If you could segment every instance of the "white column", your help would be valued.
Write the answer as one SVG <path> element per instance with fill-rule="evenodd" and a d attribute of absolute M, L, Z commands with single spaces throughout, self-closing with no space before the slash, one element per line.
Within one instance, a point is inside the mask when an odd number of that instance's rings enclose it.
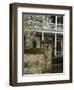
<path fill-rule="evenodd" d="M 55 32 L 55 53 L 54 51 L 55 57 L 57 53 L 57 35 Z M 56 33 L 57 29 L 57 16 L 55 16 L 55 31 Z"/>
<path fill-rule="evenodd" d="M 55 52 L 54 53 L 56 57 L 57 52 L 56 47 L 57 49 L 57 35 L 55 33 Z"/>
<path fill-rule="evenodd" d="M 44 39 L 44 32 L 42 32 L 42 42 Z"/>

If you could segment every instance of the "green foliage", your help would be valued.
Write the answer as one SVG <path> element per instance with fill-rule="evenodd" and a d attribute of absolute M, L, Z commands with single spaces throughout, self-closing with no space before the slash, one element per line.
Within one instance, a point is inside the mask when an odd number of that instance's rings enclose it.
<path fill-rule="evenodd" d="M 46 25 L 49 29 L 50 27 L 49 23 L 51 23 L 52 19 L 51 20 L 51 16 L 47 15 L 27 15 L 25 16 L 24 17 L 24 28 L 26 29 L 30 29 L 28 30 L 32 29 L 39 28 L 41 29 L 45 27 L 44 26 L 46 27 Z"/>

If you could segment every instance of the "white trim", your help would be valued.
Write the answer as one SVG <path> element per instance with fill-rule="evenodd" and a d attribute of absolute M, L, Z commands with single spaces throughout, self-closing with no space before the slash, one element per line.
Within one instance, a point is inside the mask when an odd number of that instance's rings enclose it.
<path fill-rule="evenodd" d="M 20 6 L 17 10 L 17 22 L 18 20 L 17 25 L 17 31 L 18 31 L 17 35 L 18 33 L 17 37 L 18 41 L 17 39 L 17 46 L 18 44 L 17 49 L 17 82 L 26 82 L 41 81 L 46 81 L 61 80 L 69 80 L 69 10 L 62 10 L 48 9 L 44 9 L 30 8 L 20 8 Z M 42 75 L 44 74 L 40 75 L 36 74 L 38 75 L 32 75 L 31 77 L 26 75 L 24 76 L 22 76 L 22 12 L 31 12 L 34 13 L 32 12 L 36 13 L 34 12 L 39 13 L 45 13 L 60 14 L 65 14 L 64 25 L 65 23 L 64 27 L 65 25 L 64 30 L 64 50 L 66 51 L 63 52 L 64 56 L 64 73 L 60 74 L 62 73 L 58 74 L 54 73 L 56 74 L 47 74 L 49 75 L 46 74 Z"/>

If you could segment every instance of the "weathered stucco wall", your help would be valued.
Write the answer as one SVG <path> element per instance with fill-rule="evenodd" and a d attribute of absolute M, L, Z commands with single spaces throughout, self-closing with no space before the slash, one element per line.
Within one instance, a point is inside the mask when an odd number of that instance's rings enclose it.
<path fill-rule="evenodd" d="M 50 73 L 52 68 L 52 47 L 51 46 L 47 49 L 43 50 L 43 53 L 39 54 L 24 54 L 24 73 L 27 74 L 37 74 L 46 73 Z"/>

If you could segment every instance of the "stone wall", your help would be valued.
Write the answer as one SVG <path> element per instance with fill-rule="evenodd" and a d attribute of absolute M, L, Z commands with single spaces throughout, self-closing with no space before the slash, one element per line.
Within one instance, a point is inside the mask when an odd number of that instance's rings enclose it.
<path fill-rule="evenodd" d="M 37 53 L 33 54 L 27 54 L 29 53 L 26 54 L 25 52 L 24 57 L 24 74 L 39 74 L 46 73 L 50 73 L 52 68 L 52 47 L 51 46 L 47 49 L 43 50 L 43 53 L 37 54 L 39 53 L 35 54 Z"/>

